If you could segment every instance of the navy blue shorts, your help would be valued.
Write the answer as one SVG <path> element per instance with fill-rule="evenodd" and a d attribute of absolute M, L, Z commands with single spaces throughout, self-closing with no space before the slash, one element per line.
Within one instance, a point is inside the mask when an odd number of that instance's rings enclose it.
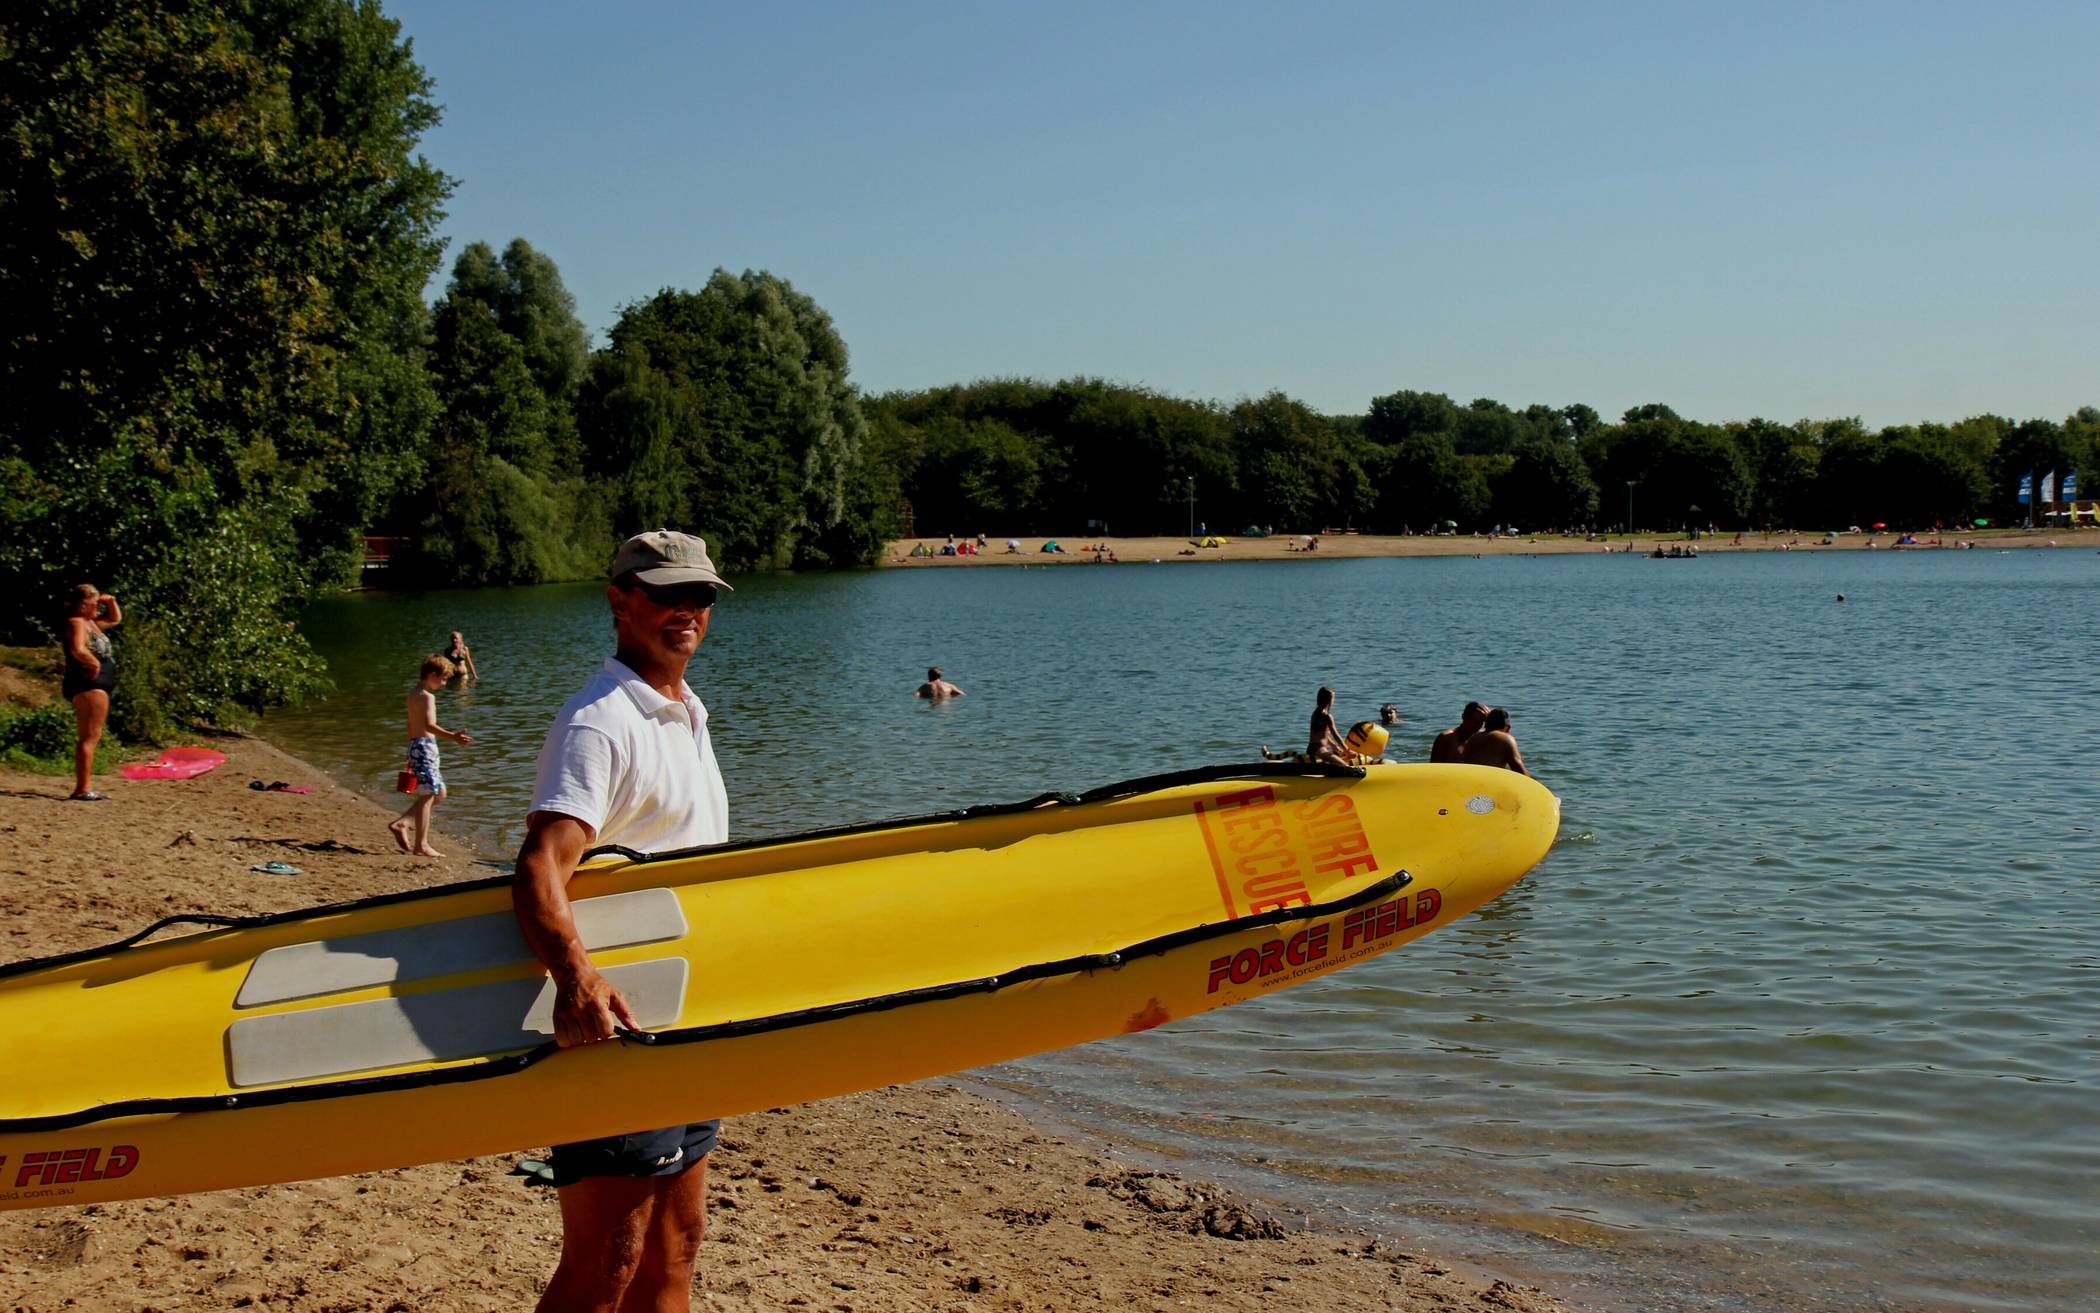
<path fill-rule="evenodd" d="M 585 1178 L 602 1177 L 650 1178 L 679 1175 L 705 1158 L 715 1145 L 720 1121 L 709 1121 L 553 1146 L 550 1159 L 555 1185 L 564 1186 Z"/>

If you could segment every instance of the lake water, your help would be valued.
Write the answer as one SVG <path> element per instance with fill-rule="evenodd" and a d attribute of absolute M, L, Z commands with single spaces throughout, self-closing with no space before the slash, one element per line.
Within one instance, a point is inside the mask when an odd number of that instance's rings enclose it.
<path fill-rule="evenodd" d="M 2065 551 L 1713 555 L 1682 563 L 1623 556 L 984 568 L 745 578 L 719 609 L 693 678 L 711 710 L 738 838 L 1000 800 L 1298 745 L 1316 685 L 1334 685 L 1343 723 L 1395 701 L 1408 719 L 1391 751 L 1410 758 L 1472 697 L 1508 706 L 1532 769 L 1564 800 L 1561 842 L 1531 878 L 1479 915 L 1375 962 L 1242 1007 L 991 1071 L 992 1081 L 1109 1136 L 1341 1219 L 1516 1268 L 1581 1302 L 1640 1309 L 2091 1309 L 2100 1283 L 2100 860 L 2091 723 L 2100 554 Z M 463 628 L 485 675 L 478 688 L 443 695 L 440 717 L 476 738 L 445 753 L 451 796 L 437 823 L 492 853 L 514 849 L 546 718 L 611 647 L 600 587 L 334 599 L 306 619 L 341 688 L 332 700 L 270 719 L 272 739 L 379 795 L 399 763 L 401 706 L 420 657 Z M 910 697 L 932 662 L 969 694 L 939 707 Z"/>

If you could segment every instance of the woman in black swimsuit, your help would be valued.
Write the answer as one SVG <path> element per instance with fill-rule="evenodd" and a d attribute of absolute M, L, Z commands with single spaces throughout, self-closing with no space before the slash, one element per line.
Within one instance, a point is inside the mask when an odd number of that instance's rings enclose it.
<path fill-rule="evenodd" d="M 478 671 L 475 666 L 470 650 L 460 631 L 451 631 L 449 645 L 443 654 L 453 665 L 458 676 L 462 677 L 469 683 L 478 682 Z"/>
<path fill-rule="evenodd" d="M 75 758 L 76 785 L 70 799 L 82 801 L 104 800 L 107 796 L 91 789 L 92 762 L 108 714 L 110 694 L 116 679 L 116 660 L 106 631 L 121 623 L 122 615 L 117 599 L 91 584 L 80 584 L 73 590 L 71 613 L 66 617 L 63 641 L 65 664 L 61 693 L 75 708 L 78 737 Z"/>

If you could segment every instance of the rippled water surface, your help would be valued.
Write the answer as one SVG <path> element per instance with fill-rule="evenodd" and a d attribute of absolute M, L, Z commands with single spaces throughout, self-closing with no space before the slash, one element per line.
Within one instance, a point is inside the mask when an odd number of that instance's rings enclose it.
<path fill-rule="evenodd" d="M 1415 756 L 1470 697 L 1508 706 L 1528 760 L 1564 802 L 1562 840 L 1532 878 L 1474 918 L 1348 973 L 1152 1033 L 1000 1067 L 992 1077 L 1118 1138 L 1241 1176 L 1312 1209 L 1516 1264 L 1573 1298 L 1639 1309 L 2089 1309 L 2100 1280 L 2100 861 L 2090 711 L 2100 612 L 2100 554 L 2063 551 L 1710 556 L 1680 563 L 1619 556 L 938 570 L 741 579 L 693 668 L 728 776 L 737 838 L 998 800 L 1296 745 L 1317 684 L 1333 684 L 1344 722 L 1396 701 L 1408 718 L 1394 752 Z M 306 621 L 341 684 L 329 702 L 272 718 L 274 739 L 379 794 L 399 761 L 401 706 L 421 655 L 463 628 L 485 676 L 440 704 L 476 741 L 448 751 L 440 829 L 498 853 L 514 848 L 546 719 L 611 645 L 600 587 L 333 600 Z M 934 661 L 969 695 L 935 707 L 909 696 Z"/>

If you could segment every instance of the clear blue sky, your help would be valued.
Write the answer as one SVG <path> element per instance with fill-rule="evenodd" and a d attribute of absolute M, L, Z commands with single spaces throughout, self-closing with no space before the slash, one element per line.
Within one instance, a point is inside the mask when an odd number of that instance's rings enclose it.
<path fill-rule="evenodd" d="M 555 258 L 598 342 L 622 305 L 666 286 L 699 287 L 715 267 L 770 269 L 824 305 L 851 347 L 855 381 L 873 392 L 1004 375 L 1099 375 L 1189 397 L 1229 400 L 1278 388 L 1328 412 L 1360 412 L 1373 395 L 1406 388 L 1619 411 L 1655 399 L 1699 419 L 1862 416 L 1872 425 L 1996 413 L 2057 418 L 2100 395 L 2100 4 L 1311 4 L 1304 3 L 602 4 L 386 0 L 436 83 L 445 118 L 423 149 L 460 182 L 445 229 L 454 245 L 522 236 Z"/>

